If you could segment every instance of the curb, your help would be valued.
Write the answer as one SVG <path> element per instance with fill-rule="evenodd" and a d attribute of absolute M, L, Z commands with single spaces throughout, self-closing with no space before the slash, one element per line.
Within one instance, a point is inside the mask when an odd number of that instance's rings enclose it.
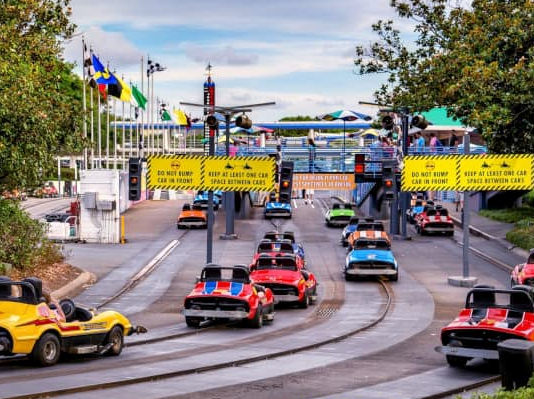
<path fill-rule="evenodd" d="M 52 296 L 59 300 L 68 297 L 70 297 L 79 292 L 84 285 L 93 283 L 97 280 L 96 276 L 92 273 L 84 271 L 75 279 L 64 286 L 52 292 Z"/>
<path fill-rule="evenodd" d="M 526 258 L 529 256 L 528 251 L 521 248 L 516 247 L 511 243 L 503 239 L 494 236 L 480 230 L 469 224 L 469 229 L 470 233 L 476 236 L 483 238 L 489 241 L 493 241 L 497 243 L 507 250 L 512 252 L 519 256 Z M 450 216 L 453 221 L 455 225 L 461 228 L 462 226 L 461 220 L 453 216 Z"/>

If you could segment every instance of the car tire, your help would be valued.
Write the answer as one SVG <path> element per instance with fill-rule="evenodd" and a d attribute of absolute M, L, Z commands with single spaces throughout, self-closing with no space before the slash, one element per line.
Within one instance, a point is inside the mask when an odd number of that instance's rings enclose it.
<path fill-rule="evenodd" d="M 35 344 L 33 349 L 31 355 L 33 362 L 40 366 L 48 367 L 56 364 L 59 359 L 61 351 L 60 341 L 56 335 L 52 333 L 44 333 Z"/>
<path fill-rule="evenodd" d="M 114 326 L 107 336 L 105 343 L 105 345 L 111 344 L 110 349 L 104 354 L 107 356 L 117 356 L 121 354 L 124 344 L 124 336 L 122 328 L 118 326 Z"/>
<path fill-rule="evenodd" d="M 274 303 L 269 306 L 269 311 L 265 314 L 272 315 L 273 315 L 273 316 L 270 320 L 265 318 L 264 323 L 268 324 L 272 324 L 274 320 L 274 313 L 275 312 L 274 307 Z"/>
<path fill-rule="evenodd" d="M 343 239 L 342 240 L 342 245 L 343 247 L 347 247 L 348 246 L 348 242 Z"/>
<path fill-rule="evenodd" d="M 446 360 L 450 367 L 459 368 L 464 368 L 469 359 L 468 358 L 451 355 L 446 355 Z"/>
<path fill-rule="evenodd" d="M 308 308 L 310 301 L 309 302 L 309 297 L 307 291 L 306 293 L 305 291 L 303 300 L 298 303 L 299 308 L 304 309 Z"/>
<path fill-rule="evenodd" d="M 450 231 L 452 232 L 447 232 L 446 235 L 450 237 L 454 236 L 454 231 Z"/>
<path fill-rule="evenodd" d="M 200 319 L 193 317 L 188 317 L 186 316 L 185 318 L 186 324 L 188 327 L 193 328 L 199 328 L 201 321 Z"/>
<path fill-rule="evenodd" d="M 262 327 L 263 325 L 263 311 L 261 305 L 258 305 L 256 312 L 253 319 L 249 320 L 249 324 L 251 328 L 255 328 L 258 329 Z"/>
<path fill-rule="evenodd" d="M 393 282 L 397 282 L 398 280 L 398 273 L 393 276 L 390 276 L 389 279 L 389 281 Z"/>

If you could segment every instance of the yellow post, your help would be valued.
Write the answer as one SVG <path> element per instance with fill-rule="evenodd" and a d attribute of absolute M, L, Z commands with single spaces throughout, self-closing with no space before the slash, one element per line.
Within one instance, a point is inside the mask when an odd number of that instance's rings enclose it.
<path fill-rule="evenodd" d="M 125 244 L 126 240 L 125 239 L 125 221 L 124 216 L 121 216 L 121 238 L 120 240 L 121 244 Z"/>

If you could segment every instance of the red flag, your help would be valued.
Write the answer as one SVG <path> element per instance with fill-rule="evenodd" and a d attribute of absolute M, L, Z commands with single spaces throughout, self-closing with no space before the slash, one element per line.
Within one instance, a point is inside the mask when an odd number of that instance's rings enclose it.
<path fill-rule="evenodd" d="M 106 86 L 105 84 L 98 84 L 98 88 L 104 100 L 106 100 L 107 97 Z"/>

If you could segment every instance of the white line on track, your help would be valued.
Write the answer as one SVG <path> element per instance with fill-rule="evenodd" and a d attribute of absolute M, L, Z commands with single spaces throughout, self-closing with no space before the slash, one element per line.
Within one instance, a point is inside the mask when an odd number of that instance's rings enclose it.
<path fill-rule="evenodd" d="M 296 199 L 293 199 L 294 208 L 297 209 L 298 209 L 297 203 Z"/>

